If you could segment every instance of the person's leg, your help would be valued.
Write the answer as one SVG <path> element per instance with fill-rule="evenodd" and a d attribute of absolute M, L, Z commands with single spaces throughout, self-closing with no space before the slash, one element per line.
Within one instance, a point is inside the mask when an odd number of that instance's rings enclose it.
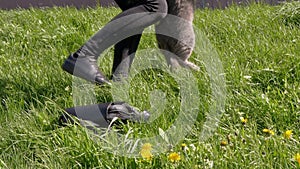
<path fill-rule="evenodd" d="M 124 11 L 118 15 L 110 22 L 100 30 L 93 36 L 74 54 L 69 57 L 62 66 L 64 70 L 74 75 L 96 83 L 98 84 L 109 83 L 101 72 L 98 68 L 97 63 L 97 59 L 100 54 L 107 48 L 121 40 L 140 33 L 146 27 L 151 25 L 155 23 L 166 16 L 167 12 L 167 4 L 166 0 L 139 0 L 139 5 Z"/>
<path fill-rule="evenodd" d="M 123 40 L 117 43 L 114 47 L 114 57 L 112 71 L 112 79 L 115 81 L 120 81 L 122 77 L 123 78 L 129 77 L 128 76 L 129 70 L 135 56 L 135 51 L 136 53 L 141 38 L 142 32 L 140 34 L 134 35 Z M 132 3 L 128 3 L 128 1 L 120 0 L 115 0 L 119 7 L 124 11 L 134 6 Z"/>
<path fill-rule="evenodd" d="M 135 56 L 135 51 L 136 53 L 140 40 L 142 32 L 141 34 L 135 35 L 132 36 L 123 40 L 115 45 L 114 52 L 114 57 L 112 71 L 112 79 L 115 81 L 119 81 L 123 78 L 127 78 L 130 70 L 131 65 Z"/>

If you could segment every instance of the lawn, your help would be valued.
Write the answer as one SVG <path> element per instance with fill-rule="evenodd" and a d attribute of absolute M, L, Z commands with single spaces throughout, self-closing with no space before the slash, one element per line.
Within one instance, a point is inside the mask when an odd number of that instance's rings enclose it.
<path fill-rule="evenodd" d="M 194 78 L 195 86 L 184 88 L 168 70 L 148 69 L 138 72 L 131 80 L 129 89 L 123 86 L 96 86 L 80 81 L 93 89 L 95 96 L 93 101 L 85 100 L 83 104 L 115 101 L 120 98 L 141 109 L 152 110 L 154 117 L 152 123 L 128 123 L 113 127 L 110 131 L 117 131 L 127 138 L 142 138 L 148 136 L 158 136 L 159 142 L 136 146 L 134 151 L 139 153 L 132 157 L 129 152 L 121 151 L 122 142 L 105 142 L 106 139 L 95 139 L 89 130 L 79 125 L 59 126 L 58 117 L 63 113 L 65 108 L 74 106 L 74 100 L 78 95 L 74 90 L 77 79 L 62 71 L 61 65 L 66 57 L 77 49 L 92 35 L 121 10 L 114 8 L 104 8 L 98 7 L 79 10 L 71 7 L 60 8 L 0 10 L 0 97 L 1 101 L 0 108 L 0 168 L 300 168 L 300 23 L 300 6 L 298 1 L 287 5 L 270 6 L 265 4 L 252 4 L 248 6 L 235 6 L 222 10 L 198 9 L 195 14 L 194 27 L 201 32 L 202 38 L 196 40 L 198 52 L 194 52 L 190 60 L 201 67 L 200 72 L 191 71 L 187 74 Z M 176 122 L 176 118 L 181 114 L 195 113 L 199 116 L 191 124 L 191 128 L 182 139 L 177 142 L 172 140 L 166 131 Z M 151 32 L 154 27 L 150 27 L 141 40 L 135 63 L 146 58 L 158 56 L 155 36 Z M 104 52 L 99 62 L 102 71 L 109 77 L 111 74 L 113 47 Z M 216 111 L 221 112 L 215 122 L 215 126 L 207 137 L 202 137 L 205 121 Z M 195 109 L 184 108 L 182 113 L 180 108 L 191 103 L 200 103 Z M 224 81 L 220 81 L 211 73 L 221 73 Z M 182 104 L 184 95 L 188 95 L 188 99 L 194 98 L 196 92 L 197 100 L 187 100 Z M 215 90 L 214 85 L 225 88 L 227 92 Z M 168 145 L 168 150 L 158 151 L 162 145 Z M 206 46 L 210 51 L 201 53 L 201 47 Z M 181 92 L 197 88 L 192 94 Z M 156 104 L 160 113 L 153 109 L 152 104 Z M 123 92 L 128 92 L 123 96 L 118 95 Z M 211 56 L 217 60 L 208 60 Z M 87 93 L 82 94 L 88 98 Z"/>

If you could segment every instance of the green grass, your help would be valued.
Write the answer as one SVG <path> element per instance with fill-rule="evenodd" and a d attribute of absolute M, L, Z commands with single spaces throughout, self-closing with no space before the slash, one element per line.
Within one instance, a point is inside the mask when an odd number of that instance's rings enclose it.
<path fill-rule="evenodd" d="M 198 79 L 198 85 L 203 107 L 199 113 L 199 117 L 193 129 L 182 142 L 187 144 L 189 151 L 183 151 L 180 144 L 172 146 L 172 150 L 181 154 L 181 161 L 173 163 L 168 160 L 168 152 L 155 155 L 151 161 L 145 161 L 140 158 L 134 158 L 122 157 L 109 153 L 104 149 L 105 143 L 93 140 L 86 129 L 80 126 L 59 127 L 57 121 L 59 116 L 65 108 L 73 106 L 72 91 L 66 89 L 72 87 L 72 76 L 62 71 L 60 66 L 66 57 L 77 49 L 94 33 L 121 10 L 114 8 L 78 9 L 72 8 L 58 8 L 0 11 L 1 16 L 0 21 L 0 97 L 1 101 L 0 110 L 0 168 L 187 168 L 210 168 L 211 163 L 214 168 L 300 168 L 294 157 L 300 150 L 300 33 L 300 29 L 285 23 L 278 14 L 283 6 L 271 6 L 259 4 L 254 4 L 244 7 L 233 6 L 224 10 L 196 10 L 194 25 L 204 32 L 218 52 L 226 76 L 227 92 L 225 111 L 213 136 L 204 141 L 199 141 L 198 137 L 201 131 L 205 113 L 208 109 L 210 94 L 207 88 L 209 81 L 204 69 L 200 73 L 193 72 Z M 158 128 L 167 129 L 172 123 L 180 108 L 179 89 L 174 79 L 167 74 L 159 71 L 146 71 L 132 80 L 130 91 L 130 103 L 142 109 L 150 109 L 148 96 L 152 90 L 159 89 L 167 94 L 167 103 L 163 115 L 150 124 L 125 124 L 122 133 L 132 132 L 131 137 L 137 137 L 143 135 L 154 135 L 159 133 Z M 113 50 L 109 49 L 100 63 L 101 69 L 108 77 L 111 73 Z M 112 101 L 109 87 L 96 87 L 97 101 L 102 102 Z M 139 49 L 156 48 L 155 36 L 147 34 L 142 39 Z M 291 139 L 283 139 L 283 133 L 289 129 L 294 131 Z M 269 136 L 261 131 L 265 128 L 272 129 L 276 134 Z M 240 117 L 248 118 L 248 122 L 244 125 L 240 122 Z M 194 54 L 191 60 L 200 65 Z M 226 141 L 228 145 L 220 146 L 221 141 Z M 193 151 L 192 144 L 197 148 Z M 158 145 L 151 145 L 154 149 Z"/>
<path fill-rule="evenodd" d="M 293 1 L 289 3 L 284 3 L 284 4 L 280 10 L 278 11 L 277 18 L 281 18 L 279 19 L 284 23 L 289 26 L 300 26 L 300 5 L 299 1 Z"/>

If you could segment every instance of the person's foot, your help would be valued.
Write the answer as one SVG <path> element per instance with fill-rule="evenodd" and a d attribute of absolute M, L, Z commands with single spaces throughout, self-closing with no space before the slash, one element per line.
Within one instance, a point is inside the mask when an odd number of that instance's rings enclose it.
<path fill-rule="evenodd" d="M 136 108 L 124 102 L 113 102 L 112 104 L 108 106 L 106 114 L 106 120 L 108 120 L 110 122 L 116 117 L 120 119 L 124 122 L 125 122 L 128 120 L 134 122 L 146 122 L 148 121 L 150 117 L 150 113 L 147 111 L 143 111 L 141 112 Z"/>
<path fill-rule="evenodd" d="M 95 61 L 91 61 L 91 60 L 85 57 L 84 58 L 74 57 L 72 53 L 64 62 L 62 66 L 62 69 L 67 72 L 73 75 L 84 79 L 91 82 L 98 84 L 98 85 L 107 84 L 111 85 L 111 83 L 107 79 L 101 72 L 98 68 L 98 67 Z"/>

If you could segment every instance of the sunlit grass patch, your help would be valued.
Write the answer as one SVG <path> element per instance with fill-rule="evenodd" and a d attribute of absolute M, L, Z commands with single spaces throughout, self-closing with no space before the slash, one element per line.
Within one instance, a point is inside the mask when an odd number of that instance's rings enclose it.
<path fill-rule="evenodd" d="M 225 111 L 213 136 L 203 141 L 199 138 L 202 131 L 206 113 L 210 103 L 210 80 L 205 71 L 205 65 L 201 65 L 201 72 L 193 72 L 198 84 L 203 106 L 194 127 L 184 140 L 176 145 L 171 145 L 168 151 L 158 154 L 154 152 L 160 145 L 154 144 L 137 147 L 141 153 L 135 158 L 117 155 L 106 150 L 107 143 L 92 139 L 87 129 L 79 125 L 70 125 L 66 127 L 60 127 L 57 120 L 65 108 L 73 106 L 72 77 L 61 70 L 61 64 L 68 55 L 77 49 L 94 33 L 121 10 L 114 8 L 91 8 L 78 10 L 74 8 L 58 8 L 0 11 L 0 123 L 0 168 L 191 168 L 299 168 L 300 112 L 300 29 L 289 26 L 274 17 L 285 5 L 271 6 L 258 4 L 242 7 L 236 6 L 223 10 L 196 10 L 194 25 L 206 34 L 219 55 L 223 65 L 226 78 L 227 94 Z M 149 96 L 152 91 L 159 90 L 166 93 L 167 102 L 162 114 L 150 124 L 138 124 L 128 123 L 121 127 L 120 132 L 134 138 L 159 134 L 160 129 L 167 130 L 175 119 L 180 107 L 180 89 L 177 83 L 168 73 L 153 69 L 149 69 L 142 72 L 132 79 L 129 91 L 129 101 L 141 109 L 151 108 Z M 111 73 L 113 50 L 109 48 L 99 62 L 101 70 L 109 77 Z M 97 86 L 95 90 L 97 102 L 108 102 L 113 100 L 109 87 Z M 156 48 L 155 36 L 147 34 L 142 37 L 139 49 Z M 191 60 L 200 64 L 196 57 L 194 52 Z"/>
<path fill-rule="evenodd" d="M 298 1 L 294 1 L 290 2 L 286 2 L 277 13 L 276 18 L 277 18 L 283 22 L 285 24 L 289 26 L 294 27 L 295 26 L 299 28 L 300 26 L 300 2 Z"/>

